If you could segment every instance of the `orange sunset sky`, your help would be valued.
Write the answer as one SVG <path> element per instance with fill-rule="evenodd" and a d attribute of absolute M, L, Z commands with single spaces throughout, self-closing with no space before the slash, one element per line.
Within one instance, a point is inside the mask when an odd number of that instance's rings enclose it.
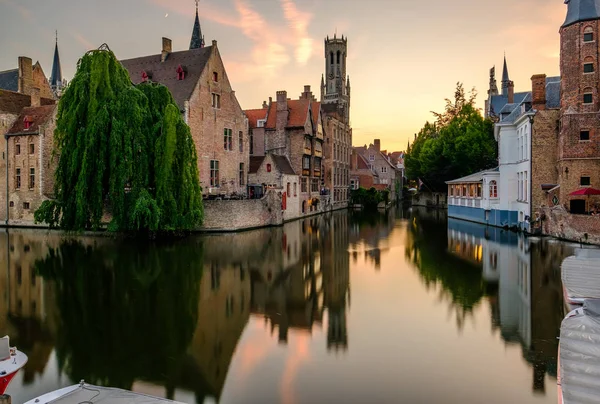
<path fill-rule="evenodd" d="M 405 150 L 407 142 L 432 115 L 430 111 L 443 109 L 445 97 L 451 97 L 457 81 L 463 82 L 466 88 L 476 87 L 479 93 L 478 102 L 481 107 L 486 96 L 489 68 L 496 64 L 498 80 L 501 76 L 502 54 L 506 52 L 510 74 L 517 92 L 530 89 L 530 77 L 538 72 L 558 76 L 559 28 L 567 14 L 563 0 L 453 0 L 372 0 L 368 2 L 355 0 L 200 0 L 200 19 L 207 44 L 216 39 L 237 97 L 244 109 L 257 108 L 278 90 L 287 90 L 290 97 L 297 98 L 306 84 L 310 84 L 318 98 L 321 75 L 324 69 L 323 38 L 336 32 L 349 38 L 348 72 L 352 86 L 351 115 L 355 145 L 362 145 L 376 138 L 382 138 L 382 147 L 388 150 Z M 161 52 L 161 36 L 172 38 L 174 50 L 188 49 L 195 9 L 194 0 L 51 0 L 0 0 L 0 71 L 16 68 L 18 56 L 24 55 L 40 61 L 46 74 L 50 74 L 54 43 L 54 30 L 58 30 L 63 75 L 68 79 L 73 77 L 79 57 L 87 50 L 107 43 L 120 60 Z"/>

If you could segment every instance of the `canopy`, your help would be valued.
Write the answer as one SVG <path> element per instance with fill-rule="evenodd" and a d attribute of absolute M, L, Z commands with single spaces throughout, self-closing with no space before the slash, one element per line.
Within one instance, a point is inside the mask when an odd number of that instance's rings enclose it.
<path fill-rule="evenodd" d="M 583 196 L 596 195 L 600 195 L 600 190 L 592 188 L 582 188 L 569 194 L 571 196 Z"/>
<path fill-rule="evenodd" d="M 571 312 L 562 322 L 560 334 L 560 359 L 559 378 L 562 391 L 562 403 L 567 404 L 590 404 L 597 403 L 600 395 L 600 300 L 586 300 L 583 307 Z"/>

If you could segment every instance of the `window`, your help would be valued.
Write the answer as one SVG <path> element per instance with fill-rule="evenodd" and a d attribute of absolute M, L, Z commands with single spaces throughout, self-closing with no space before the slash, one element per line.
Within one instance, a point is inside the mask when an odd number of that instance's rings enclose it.
<path fill-rule="evenodd" d="M 297 184 L 295 181 L 293 184 L 294 197 L 297 196 Z"/>
<path fill-rule="evenodd" d="M 524 185 L 523 192 L 524 198 L 523 198 L 526 202 L 528 199 L 528 173 L 526 170 L 524 173 Z"/>
<path fill-rule="evenodd" d="M 477 184 L 477 197 L 480 198 L 482 197 L 482 184 Z"/>
<path fill-rule="evenodd" d="M 291 183 L 288 182 L 287 185 L 286 190 L 287 194 L 287 197 L 291 197 Z"/>
<path fill-rule="evenodd" d="M 332 64 L 333 66 L 334 62 L 334 53 L 332 52 L 330 52 L 330 64 Z"/>
<path fill-rule="evenodd" d="M 303 170 L 310 170 L 310 160 L 311 160 L 309 156 L 304 156 L 303 159 L 303 167 L 302 165 Z"/>
<path fill-rule="evenodd" d="M 239 185 L 241 186 L 245 185 L 245 174 L 244 163 L 240 163 L 239 166 Z"/>
<path fill-rule="evenodd" d="M 313 178 L 311 182 L 311 192 L 319 192 L 319 181 L 317 178 Z"/>
<path fill-rule="evenodd" d="M 30 209 L 30 203 L 28 202 L 24 202 L 23 205 L 23 209 L 27 209 L 26 210 Z"/>
<path fill-rule="evenodd" d="M 231 151 L 232 149 L 232 130 L 230 129 L 225 128 L 224 131 L 224 150 L 228 150 Z"/>
<path fill-rule="evenodd" d="M 375 156 L 374 155 L 370 155 L 369 157 L 369 161 L 373 162 L 375 160 Z"/>
<path fill-rule="evenodd" d="M 31 155 L 35 153 L 35 146 L 32 142 L 29 146 L 29 154 Z"/>
<path fill-rule="evenodd" d="M 382 167 L 381 170 L 382 173 L 387 173 L 387 167 Z"/>
<path fill-rule="evenodd" d="M 337 64 L 340 64 L 341 57 L 341 53 L 338 49 L 337 54 Z"/>
<path fill-rule="evenodd" d="M 583 130 L 581 131 L 580 132 L 580 141 L 589 141 L 590 139 L 590 134 L 589 130 Z"/>
<path fill-rule="evenodd" d="M 35 187 L 35 168 L 30 168 L 30 169 L 29 188 L 32 189 Z"/>
<path fill-rule="evenodd" d="M 301 178 L 301 192 L 305 193 L 308 192 L 308 179 L 306 177 L 302 177 L 304 178 Z"/>
<path fill-rule="evenodd" d="M 212 93 L 212 107 L 215 108 L 219 109 L 220 107 L 220 95 L 218 94 Z"/>
<path fill-rule="evenodd" d="M 583 96 L 583 103 L 585 104 L 589 104 L 593 103 L 593 98 L 592 93 L 585 93 Z"/>
<path fill-rule="evenodd" d="M 218 74 L 217 72 L 213 72 L 213 80 L 214 82 L 218 82 Z"/>
<path fill-rule="evenodd" d="M 243 152 L 243 132 L 241 131 L 239 131 L 238 138 L 239 148 L 239 152 Z"/>
<path fill-rule="evenodd" d="M 584 32 L 583 42 L 592 42 L 594 40 L 594 36 L 592 32 L 586 32 L 585 34 Z"/>
<path fill-rule="evenodd" d="M 580 180 L 580 185 L 583 186 L 591 186 L 591 177 L 587 176 L 585 177 L 581 177 Z"/>
<path fill-rule="evenodd" d="M 15 187 L 16 189 L 20 189 L 21 185 L 21 170 L 22 169 L 18 168 L 16 170 L 16 180 Z"/>
<path fill-rule="evenodd" d="M 210 186 L 213 187 L 219 187 L 219 161 L 217 160 L 211 160 L 210 163 Z"/>
<path fill-rule="evenodd" d="M 271 164 L 267 164 L 266 166 L 267 170 L 267 172 L 271 172 L 272 168 Z"/>
<path fill-rule="evenodd" d="M 15 147 L 15 155 L 20 155 L 20 144 L 16 144 Z"/>
<path fill-rule="evenodd" d="M 10 201 L 9 206 L 10 207 L 12 207 L 10 208 L 14 207 L 14 201 Z"/>
<path fill-rule="evenodd" d="M 249 137 L 249 154 L 252 155 L 253 155 L 253 136 L 252 132 L 250 132 Z"/>
<path fill-rule="evenodd" d="M 490 182 L 490 198 L 498 198 L 498 191 L 497 182 L 494 180 Z"/>
<path fill-rule="evenodd" d="M 590 73 L 594 72 L 594 67 L 593 63 L 586 63 L 583 65 L 583 69 L 584 73 Z"/>
<path fill-rule="evenodd" d="M 184 80 L 185 76 L 185 71 L 181 65 L 179 65 L 176 71 L 177 73 L 177 79 L 180 80 Z"/>
<path fill-rule="evenodd" d="M 30 118 L 25 118 L 24 123 L 24 129 L 27 130 L 31 128 L 31 124 L 32 124 L 31 120 L 28 119 Z"/>

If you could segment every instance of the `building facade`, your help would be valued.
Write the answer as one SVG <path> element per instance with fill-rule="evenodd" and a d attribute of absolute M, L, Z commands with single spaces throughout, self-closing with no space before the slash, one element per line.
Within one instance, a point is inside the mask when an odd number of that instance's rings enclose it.
<path fill-rule="evenodd" d="M 396 172 L 397 170 L 390 157 L 385 153 L 381 151 L 381 143 L 380 139 L 375 139 L 373 143 L 368 146 L 360 147 L 355 148 L 356 152 L 361 154 L 375 175 L 374 179 L 376 185 L 384 185 L 390 192 L 390 199 L 395 201 L 397 193 Z"/>
<path fill-rule="evenodd" d="M 213 40 L 211 46 L 203 46 L 203 40 L 195 41 L 194 38 L 202 38 L 197 17 L 189 50 L 173 52 L 172 41 L 163 37 L 161 54 L 120 61 L 128 71 L 132 82 L 136 84 L 146 81 L 158 82 L 169 88 L 190 130 L 196 146 L 199 174 L 204 198 L 245 195 L 249 161 L 248 120 L 237 99 L 227 75 L 224 64 L 217 46 L 217 41 Z"/>

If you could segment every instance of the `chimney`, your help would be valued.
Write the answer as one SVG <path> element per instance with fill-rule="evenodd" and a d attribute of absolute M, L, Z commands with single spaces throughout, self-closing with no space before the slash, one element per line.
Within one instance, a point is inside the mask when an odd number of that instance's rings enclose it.
<path fill-rule="evenodd" d="M 172 40 L 168 38 L 164 37 L 163 36 L 162 41 L 162 42 L 161 62 L 165 62 L 168 57 L 168 56 L 172 51 Z"/>
<path fill-rule="evenodd" d="M 539 74 L 531 77 L 532 85 L 532 107 L 536 110 L 545 110 L 546 106 L 546 74 Z"/>
<path fill-rule="evenodd" d="M 38 107 L 41 105 L 40 96 L 40 89 L 36 87 L 32 87 L 30 91 L 31 103 L 31 107 Z"/>
<path fill-rule="evenodd" d="M 22 56 L 18 58 L 18 92 L 27 95 L 31 95 L 31 90 L 33 87 L 33 74 L 32 59 L 30 58 Z"/>
<path fill-rule="evenodd" d="M 351 152 L 351 170 L 353 170 L 357 169 L 358 163 L 358 156 L 356 150 L 353 148 Z"/>
<path fill-rule="evenodd" d="M 269 97 L 269 105 L 272 104 L 272 97 Z"/>
<path fill-rule="evenodd" d="M 287 110 L 287 92 L 285 91 L 277 91 L 276 95 L 277 99 L 277 111 Z"/>
<path fill-rule="evenodd" d="M 374 146 L 378 152 L 379 151 L 381 150 L 381 144 L 380 139 L 375 139 L 374 142 Z"/>
<path fill-rule="evenodd" d="M 268 107 L 268 105 L 265 100 L 264 102 L 263 100 L 262 109 L 267 109 Z"/>
<path fill-rule="evenodd" d="M 514 103 L 514 82 L 512 81 L 510 81 L 508 87 L 508 103 Z"/>
<path fill-rule="evenodd" d="M 216 40 L 212 40 L 212 45 L 213 47 L 217 47 L 217 41 Z"/>

